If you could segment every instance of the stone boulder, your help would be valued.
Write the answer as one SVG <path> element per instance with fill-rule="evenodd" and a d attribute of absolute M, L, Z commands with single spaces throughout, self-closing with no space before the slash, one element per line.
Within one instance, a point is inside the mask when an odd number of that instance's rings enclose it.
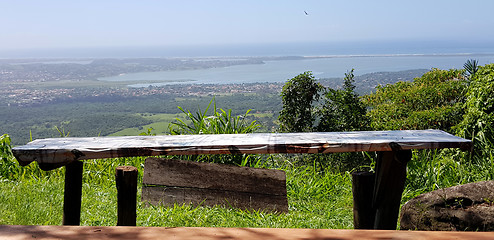
<path fill-rule="evenodd" d="M 400 225 L 402 230 L 423 230 L 446 231 L 494 231 L 494 181 L 483 181 L 438 190 L 420 195 L 412 199 L 402 206 L 400 217 Z"/>

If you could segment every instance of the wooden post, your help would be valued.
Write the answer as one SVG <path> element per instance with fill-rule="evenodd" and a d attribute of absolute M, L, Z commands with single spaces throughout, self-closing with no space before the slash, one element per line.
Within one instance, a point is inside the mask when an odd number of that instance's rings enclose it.
<path fill-rule="evenodd" d="M 66 171 L 65 174 L 64 203 L 63 206 L 63 225 L 80 225 L 81 202 L 82 192 L 82 180 L 83 166 L 83 162 L 79 161 L 74 161 L 65 166 Z"/>
<path fill-rule="evenodd" d="M 117 214 L 118 218 L 117 222 L 117 226 L 136 226 L 136 208 L 137 186 L 137 179 L 138 171 L 136 167 L 130 166 L 120 166 L 116 168 L 116 176 L 117 198 Z"/>
<path fill-rule="evenodd" d="M 376 210 L 374 229 L 396 230 L 400 204 L 406 178 L 406 169 L 407 163 L 411 158 L 412 154 L 410 150 L 396 150 L 398 151 L 382 152 L 378 152 L 378 159 L 376 165 L 376 178 L 374 190 L 374 196 L 373 205 Z"/>
<path fill-rule="evenodd" d="M 373 200 L 375 175 L 375 173 L 361 171 L 352 173 L 352 181 L 353 203 L 353 209 L 354 229 L 374 229 L 375 214 L 375 210 L 373 207 Z"/>

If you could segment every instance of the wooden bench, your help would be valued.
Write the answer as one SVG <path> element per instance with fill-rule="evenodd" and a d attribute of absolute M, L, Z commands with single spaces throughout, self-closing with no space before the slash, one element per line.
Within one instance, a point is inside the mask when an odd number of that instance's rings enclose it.
<path fill-rule="evenodd" d="M 389 239 L 412 240 L 422 239 L 433 240 L 449 240 L 453 239 L 470 240 L 486 240 L 494 239 L 494 232 L 459 232 L 415 231 L 377 230 L 354 230 L 332 229 L 309 229 L 265 228 L 205 228 L 183 227 L 172 228 L 156 227 L 108 227 L 86 226 L 16 226 L 0 225 L 0 239 L 6 240 L 51 239 L 69 239 L 73 240 L 77 239 L 120 240 L 138 240 L 171 239 L 175 240 L 190 239 L 212 240 L 235 239 L 266 239 L 289 240 L 321 239 L 350 240 L 376 240 Z"/>
<path fill-rule="evenodd" d="M 373 192 L 373 210 L 375 214 L 374 229 L 396 229 L 401 197 L 406 179 L 406 163 L 411 160 L 411 149 L 426 149 L 459 148 L 463 150 L 468 150 L 472 148 L 472 142 L 452 135 L 440 130 L 407 130 L 405 131 L 373 131 L 349 132 L 282 133 L 235 134 L 227 135 L 181 135 L 110 137 L 70 138 L 56 138 L 35 140 L 26 145 L 13 148 L 13 153 L 21 165 L 26 165 L 33 161 L 37 162 L 42 169 L 48 170 L 63 166 L 67 168 L 65 183 L 64 212 L 64 224 L 79 224 L 80 218 L 81 189 L 83 164 L 78 160 L 142 156 L 179 155 L 220 154 L 262 154 L 285 153 L 315 153 L 358 152 L 363 151 L 378 152 L 378 159 L 376 165 L 375 185 Z"/>

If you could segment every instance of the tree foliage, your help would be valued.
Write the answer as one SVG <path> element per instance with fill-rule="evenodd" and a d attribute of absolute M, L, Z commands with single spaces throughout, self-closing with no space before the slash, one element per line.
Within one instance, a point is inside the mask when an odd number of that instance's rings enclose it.
<path fill-rule="evenodd" d="M 345 74 L 343 89 L 337 90 L 330 88 L 327 89 L 325 94 L 324 103 L 321 109 L 319 109 L 319 116 L 320 118 L 316 128 L 319 131 L 349 131 L 364 130 L 368 129 L 369 120 L 366 115 L 366 109 L 364 105 L 361 101 L 357 93 L 354 92 L 355 87 L 353 69 Z"/>
<path fill-rule="evenodd" d="M 287 81 L 283 88 L 282 93 L 283 108 L 279 115 L 280 125 L 280 130 L 284 132 L 332 131 L 345 131 L 366 130 L 368 125 L 368 119 L 366 116 L 366 109 L 359 97 L 354 91 L 355 87 L 353 69 L 345 74 L 344 84 L 342 89 L 325 88 L 314 78 L 310 72 L 306 72 L 295 77 Z M 316 168 L 324 171 L 327 169 L 334 171 L 348 171 L 363 165 L 365 161 L 365 157 L 361 154 L 357 153 L 340 153 L 338 154 L 315 154 L 301 160 L 302 164 L 314 164 Z"/>
<path fill-rule="evenodd" d="M 280 130 L 283 132 L 309 132 L 313 130 L 315 118 L 314 114 L 316 111 L 316 104 L 320 97 L 320 93 L 324 88 L 314 77 L 311 72 L 305 72 L 287 81 L 283 87 L 281 95 L 283 105 L 279 116 L 280 126 Z"/>
<path fill-rule="evenodd" d="M 281 92 L 283 107 L 279 115 L 280 125 L 281 132 L 299 132 L 322 131 L 348 131 L 363 130 L 367 129 L 368 119 L 366 116 L 366 109 L 355 90 L 353 69 L 344 75 L 345 76 L 342 89 L 325 88 L 314 78 L 311 72 L 306 72 L 295 77 L 287 81 Z"/>
<path fill-rule="evenodd" d="M 470 59 L 463 65 L 465 70 L 466 70 L 467 76 L 471 77 L 472 76 L 477 72 L 479 68 L 478 63 L 478 61 L 473 59 Z"/>
<path fill-rule="evenodd" d="M 463 104 L 465 100 L 464 94 L 468 86 L 468 82 L 463 75 L 464 71 L 455 69 L 447 70 L 432 69 L 421 77 L 415 78 L 413 82 L 398 82 L 395 84 L 383 86 L 378 86 L 375 93 L 365 96 L 364 100 L 370 110 L 367 114 L 371 120 L 371 127 L 376 130 L 420 129 L 440 129 L 451 132 L 451 128 L 462 120 L 463 110 Z"/>
<path fill-rule="evenodd" d="M 455 127 L 456 132 L 459 136 L 473 140 L 477 152 L 484 148 L 489 147 L 492 151 L 494 140 L 494 128 L 492 125 L 494 121 L 494 64 L 488 64 L 490 65 L 481 66 L 476 73 L 471 79 L 470 85 L 466 94 L 466 100 L 464 105 L 465 109 L 465 114 L 462 121 Z M 479 143 L 488 143 L 484 146 L 480 146 Z"/>

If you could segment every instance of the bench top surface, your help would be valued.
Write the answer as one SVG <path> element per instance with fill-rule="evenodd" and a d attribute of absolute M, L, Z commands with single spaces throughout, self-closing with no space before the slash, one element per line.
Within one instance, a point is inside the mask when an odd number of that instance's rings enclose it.
<path fill-rule="evenodd" d="M 35 140 L 25 145 L 12 148 L 14 155 L 21 165 L 26 165 L 33 161 L 37 161 L 42 169 L 51 169 L 63 166 L 75 160 L 94 159 L 140 156 L 183 155 L 214 154 L 261 154 L 284 153 L 318 153 L 403 150 L 420 149 L 459 148 L 467 150 L 473 146 L 471 141 L 450 134 L 440 130 L 404 130 L 402 131 L 371 131 L 337 132 L 285 133 L 224 134 L 210 135 L 174 135 L 140 136 L 66 138 L 51 138 Z"/>

